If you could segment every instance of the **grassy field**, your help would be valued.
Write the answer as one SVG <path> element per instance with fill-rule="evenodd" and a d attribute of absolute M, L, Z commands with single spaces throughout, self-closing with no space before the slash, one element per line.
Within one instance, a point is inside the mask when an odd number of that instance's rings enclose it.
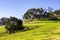
<path fill-rule="evenodd" d="M 30 28 L 31 29 L 23 32 L 18 32 L 14 34 L 11 34 L 5 33 L 6 29 L 5 31 L 4 26 L 2 27 L 1 25 L 0 30 L 0 40 L 60 40 L 60 21 L 32 21 L 28 22 L 23 22 L 23 25 Z"/>

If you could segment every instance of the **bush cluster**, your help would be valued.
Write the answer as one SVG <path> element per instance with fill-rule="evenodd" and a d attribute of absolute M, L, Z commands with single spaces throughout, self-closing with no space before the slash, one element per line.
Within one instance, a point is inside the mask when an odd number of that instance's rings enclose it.
<path fill-rule="evenodd" d="M 6 25 L 5 23 L 6 26 L 5 27 L 7 31 L 8 32 L 10 33 L 8 34 L 15 33 L 17 31 L 23 30 L 24 28 L 22 23 L 24 22 L 20 19 L 18 19 L 14 17 L 10 17 L 10 19 L 9 17 L 7 21 L 6 19 Z"/>

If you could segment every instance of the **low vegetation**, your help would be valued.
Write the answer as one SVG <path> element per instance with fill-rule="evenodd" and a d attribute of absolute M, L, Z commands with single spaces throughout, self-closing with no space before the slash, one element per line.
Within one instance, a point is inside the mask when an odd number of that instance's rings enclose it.
<path fill-rule="evenodd" d="M 60 40 L 59 37 L 60 39 L 60 30 L 59 32 L 60 28 L 59 30 L 60 26 L 60 22 L 58 21 L 35 21 L 25 22 L 24 20 L 23 24 L 24 26 L 29 27 L 30 30 L 29 30 L 22 32 L 18 31 L 17 33 L 13 34 L 11 34 L 5 33 L 5 28 L 1 26 L 0 29 L 0 40 L 58 40 L 59 39 Z"/>

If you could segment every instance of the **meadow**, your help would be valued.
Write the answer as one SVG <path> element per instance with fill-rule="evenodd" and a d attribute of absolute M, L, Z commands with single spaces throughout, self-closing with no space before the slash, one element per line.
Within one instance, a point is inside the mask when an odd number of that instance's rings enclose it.
<path fill-rule="evenodd" d="M 23 24 L 25 27 L 29 27 L 30 30 L 24 31 L 25 32 L 20 32 L 20 31 L 14 34 L 10 34 L 6 33 L 6 31 L 4 27 L 6 26 L 0 26 L 0 40 L 60 40 L 60 21 L 29 21 L 25 22 L 24 20 Z"/>

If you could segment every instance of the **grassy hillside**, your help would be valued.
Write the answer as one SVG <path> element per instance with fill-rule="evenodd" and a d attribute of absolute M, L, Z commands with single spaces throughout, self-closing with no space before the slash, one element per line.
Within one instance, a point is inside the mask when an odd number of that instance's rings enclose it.
<path fill-rule="evenodd" d="M 60 40 L 59 37 L 60 39 L 60 22 L 58 21 L 32 21 L 28 22 L 23 22 L 23 25 L 30 28 L 31 29 L 24 32 L 18 32 L 14 34 L 9 34 L 7 33 L 6 35 L 5 31 L 7 30 L 3 29 L 5 28 L 1 26 L 0 29 L 0 40 Z"/>

